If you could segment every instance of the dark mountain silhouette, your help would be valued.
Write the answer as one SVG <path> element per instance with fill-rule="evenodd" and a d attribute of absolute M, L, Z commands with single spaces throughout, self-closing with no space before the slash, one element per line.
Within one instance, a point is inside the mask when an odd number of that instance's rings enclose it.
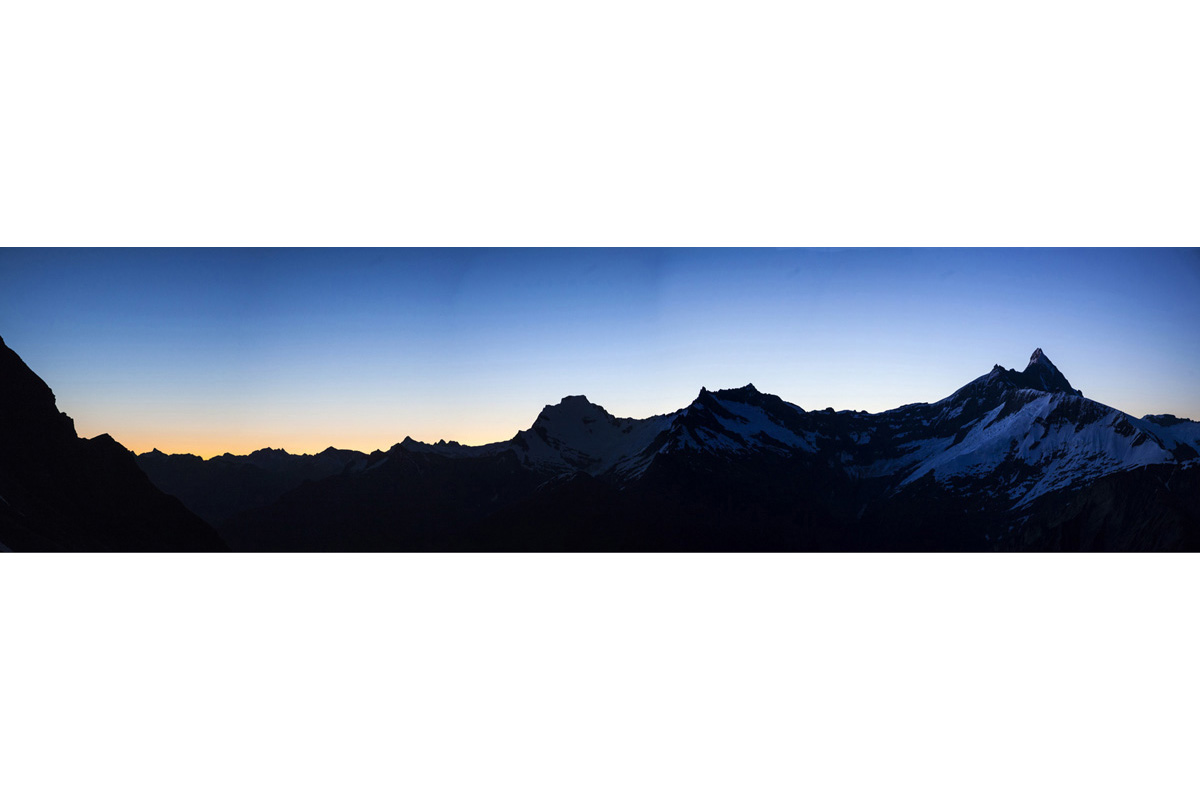
<path fill-rule="evenodd" d="M 106 434 L 90 439 L 78 438 L 72 419 L 58 410 L 51 389 L 0 338 L 0 544 L 12 550 L 125 551 L 190 551 L 227 549 L 217 534 L 179 501 L 156 488 L 137 465 L 132 454 Z"/>
<path fill-rule="evenodd" d="M 1041 349 L 1037 348 L 1032 355 L 1029 363 L 1023 372 L 1017 373 L 1013 370 L 1006 371 L 1006 375 L 1015 385 L 1037 390 L 1055 392 L 1061 392 L 1082 396 L 1082 392 L 1074 389 L 1066 378 L 1054 365 Z"/>
<path fill-rule="evenodd" d="M 293 455 L 281 449 L 266 448 L 245 456 L 226 454 L 205 460 L 195 455 L 168 455 L 156 450 L 137 456 L 138 465 L 161 490 L 182 500 L 186 506 L 211 525 L 218 526 L 236 514 L 270 504 L 285 492 L 310 481 L 337 475 L 348 469 L 362 469 L 369 459 L 366 454 L 350 450 L 339 450 L 331 447 L 316 455 Z"/>
<path fill-rule="evenodd" d="M 459 459 L 410 451 L 398 444 L 385 453 L 374 453 L 365 468 L 304 485 L 289 492 L 268 507 L 242 513 L 220 528 L 234 549 L 291 551 L 479 550 L 477 540 L 469 535 L 470 528 L 496 511 L 535 494 L 542 480 L 510 452 Z"/>
<path fill-rule="evenodd" d="M 0 547 L 17 550 L 359 550 L 615 551 L 1193 550 L 1200 549 L 1200 423 L 1164 414 L 1136 418 L 1082 396 L 1039 348 L 1022 372 L 998 366 L 939 402 L 913 404 L 878 414 L 806 410 L 754 387 L 701 392 L 687 408 L 646 419 L 618 418 L 581 395 L 544 407 L 530 427 L 507 441 L 480 446 L 405 440 L 385 452 L 327 451 L 301 456 L 274 449 L 208 459 L 153 451 L 136 457 L 106 435 L 81 440 L 46 384 L 0 341 Z M 220 536 L 196 514 L 218 525 Z"/>
<path fill-rule="evenodd" d="M 854 550 L 1197 549 L 1200 545 L 1200 423 L 1163 415 L 1137 419 L 1084 397 L 1038 348 L 1022 372 L 998 366 L 942 401 L 909 405 L 883 413 L 807 411 L 754 387 L 700 392 L 693 404 L 676 412 L 643 420 L 617 418 L 580 395 L 543 409 L 530 428 L 507 441 L 478 447 L 406 440 L 356 470 L 297 486 L 267 506 L 231 517 L 221 529 L 233 546 L 246 549 L 459 550 Z"/>

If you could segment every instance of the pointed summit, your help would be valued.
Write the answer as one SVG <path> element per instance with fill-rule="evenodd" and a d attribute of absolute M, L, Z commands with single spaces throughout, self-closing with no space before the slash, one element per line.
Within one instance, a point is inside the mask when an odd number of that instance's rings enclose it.
<path fill-rule="evenodd" d="M 1063 392 L 1082 396 L 1082 393 L 1074 389 L 1066 378 L 1055 366 L 1039 347 L 1034 351 L 1026 368 L 1021 374 L 1026 387 L 1051 392 Z"/>
<path fill-rule="evenodd" d="M 1039 346 L 1031 355 L 1027 369 L 1035 365 L 1044 365 L 1057 372 L 1057 369 Z"/>

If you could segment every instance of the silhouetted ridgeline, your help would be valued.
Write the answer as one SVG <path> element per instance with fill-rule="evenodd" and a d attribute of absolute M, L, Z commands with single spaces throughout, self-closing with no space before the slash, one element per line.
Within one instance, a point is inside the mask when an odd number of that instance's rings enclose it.
<path fill-rule="evenodd" d="M 941 402 L 913 404 L 879 414 L 805 410 L 753 387 L 700 393 L 687 408 L 642 420 L 618 418 L 579 395 L 544 408 L 530 427 L 507 441 L 477 447 L 405 440 L 385 452 L 326 451 L 309 457 L 273 450 L 209 459 L 153 452 L 134 457 L 107 437 L 80 441 L 44 385 L 5 347 L 3 373 L 9 387 L 0 422 L 5 448 L 0 483 L 0 541 L 14 549 L 106 549 L 377 550 L 601 551 L 716 550 L 1200 550 L 1200 423 L 1161 414 L 1137 419 L 1084 397 L 1039 349 L 1022 372 L 997 366 Z M 192 511 L 217 526 L 221 539 L 175 501 L 152 488 L 138 463 L 162 490 L 180 497 Z"/>
<path fill-rule="evenodd" d="M 753 387 L 701 393 L 687 409 L 643 420 L 616 418 L 584 397 L 572 396 L 542 410 L 531 427 L 507 441 L 472 448 L 452 442 L 426 444 L 409 439 L 363 460 L 349 457 L 339 473 L 314 482 L 294 485 L 272 502 L 231 515 L 219 528 L 234 548 L 337 550 L 1116 550 L 1197 549 L 1200 545 L 1200 424 L 1164 415 L 1136 419 L 1083 397 L 1039 348 L 1023 372 L 998 366 L 944 400 L 876 414 L 804 410 Z"/>
<path fill-rule="evenodd" d="M 243 457 L 227 454 L 206 460 L 194 455 L 167 455 L 156 450 L 136 456 L 138 464 L 161 490 L 179 498 L 193 511 L 211 525 L 218 526 L 240 512 L 270 504 L 288 490 L 298 487 L 306 481 L 317 480 L 339 474 L 354 463 L 365 464 L 368 455 L 356 451 L 338 450 L 331 447 L 316 456 L 290 454 L 283 450 L 264 449 Z"/>
<path fill-rule="evenodd" d="M 133 551 L 221 550 L 227 548 L 212 528 L 186 509 L 182 503 L 156 488 L 137 466 L 133 454 L 105 434 L 88 440 L 77 437 L 72 419 L 58 410 L 51 389 L 0 339 L 0 544 L 10 550 Z"/>

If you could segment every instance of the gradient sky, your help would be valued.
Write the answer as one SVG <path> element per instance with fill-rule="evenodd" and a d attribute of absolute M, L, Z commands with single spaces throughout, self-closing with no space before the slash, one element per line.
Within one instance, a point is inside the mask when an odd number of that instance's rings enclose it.
<path fill-rule="evenodd" d="M 700 390 L 754 385 L 806 408 L 884 410 L 908 403 L 936 401 L 998 364 L 1021 369 L 1039 346 L 1085 395 L 1133 414 L 1168 413 L 1200 419 L 1200 250 L 901 250 L 865 249 L 772 250 L 466 249 L 422 250 L 188 249 L 0 249 L 0 335 L 51 387 L 83 437 L 107 432 L 136 452 L 246 453 L 265 445 L 312 453 L 331 445 L 369 451 L 405 438 L 481 443 L 509 438 L 566 394 L 584 394 L 618 416 L 642 417 L 687 406 Z"/>

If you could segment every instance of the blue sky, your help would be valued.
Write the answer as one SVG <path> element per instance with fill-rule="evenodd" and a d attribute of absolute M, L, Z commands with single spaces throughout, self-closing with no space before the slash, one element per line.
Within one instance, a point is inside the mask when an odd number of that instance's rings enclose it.
<path fill-rule="evenodd" d="M 621 417 L 670 412 L 689 403 L 699 390 L 753 384 L 807 408 L 883 410 L 907 403 L 938 400 L 998 363 L 1022 369 L 1033 349 L 1040 346 L 1085 395 L 1136 415 L 1166 412 L 1200 419 L 1200 250 L 906 250 L 860 249 L 569 250 L 0 249 L 0 334 L 49 384 L 83 436 L 110 433 L 131 449 L 213 454 L 272 446 L 310 453 L 327 447 L 385 448 L 407 436 L 478 443 L 503 439 L 530 424 L 542 406 L 580 392 Z"/>

